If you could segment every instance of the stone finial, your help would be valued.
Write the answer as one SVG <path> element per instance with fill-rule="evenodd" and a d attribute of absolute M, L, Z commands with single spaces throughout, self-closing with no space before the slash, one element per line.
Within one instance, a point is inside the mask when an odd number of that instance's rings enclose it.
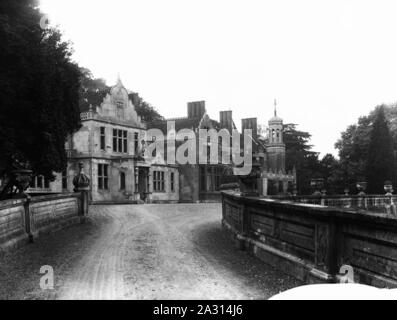
<path fill-rule="evenodd" d="M 76 192 L 78 191 L 89 190 L 90 182 L 90 180 L 88 176 L 83 172 L 83 168 L 84 166 L 83 162 L 79 162 L 79 174 L 76 175 L 73 180 L 74 190 Z"/>

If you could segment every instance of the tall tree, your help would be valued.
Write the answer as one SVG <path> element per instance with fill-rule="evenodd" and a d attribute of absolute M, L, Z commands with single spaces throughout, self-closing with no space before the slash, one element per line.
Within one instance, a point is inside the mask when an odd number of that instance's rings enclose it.
<path fill-rule="evenodd" d="M 373 122 L 368 151 L 366 172 L 368 184 L 368 192 L 374 194 L 379 193 L 383 193 L 383 185 L 386 180 L 393 180 L 395 173 L 395 162 L 393 150 L 393 142 L 386 119 L 385 118 L 384 109 L 381 105 L 377 110 L 375 121 Z"/>
<path fill-rule="evenodd" d="M 344 185 L 343 188 L 347 187 L 351 191 L 355 190 L 356 182 L 366 180 L 366 175 L 368 150 L 372 128 L 371 124 L 374 119 L 370 116 L 364 116 L 359 118 L 358 123 L 348 127 L 345 132 L 342 132 L 341 137 L 335 144 L 335 148 L 339 150 L 340 166 L 340 183 Z"/>
<path fill-rule="evenodd" d="M 295 166 L 297 173 L 297 178 L 298 194 L 311 194 L 310 183 L 311 178 L 320 178 L 321 175 L 318 157 L 318 153 L 311 151 L 312 147 L 309 143 L 311 135 L 307 132 L 297 130 L 297 124 L 284 124 L 284 142 L 286 146 L 286 170 L 292 170 Z"/>
<path fill-rule="evenodd" d="M 343 176 L 343 170 L 342 172 L 340 161 L 331 154 L 326 154 L 319 163 L 319 168 L 321 176 L 324 180 L 325 184 L 325 188 L 328 194 L 342 194 L 345 188 Z"/>
<path fill-rule="evenodd" d="M 397 105 L 384 105 L 378 106 L 366 116 L 360 117 L 357 124 L 351 125 L 342 133 L 341 137 L 334 146 L 339 150 L 340 167 L 345 185 L 349 187 L 351 191 L 355 190 L 356 182 L 369 179 L 369 159 L 371 151 L 371 157 L 374 156 L 373 149 L 370 145 L 371 138 L 373 134 L 374 124 L 378 115 L 378 111 L 382 109 L 383 116 L 388 125 L 389 134 L 391 141 L 393 156 L 397 151 Z M 386 178 L 386 180 L 392 180 L 394 185 L 397 185 L 397 176 L 394 174 Z M 392 169 L 395 173 L 397 166 L 395 162 Z M 367 192 L 373 192 L 369 188 Z M 378 188 L 378 192 L 383 192 Z"/>
<path fill-rule="evenodd" d="M 69 44 L 61 40 L 61 35 L 58 30 L 49 28 L 42 29 L 39 22 L 42 17 L 35 0 L 1 0 L 0 5 L 0 38 L 1 44 L 0 61 L 0 147 L 2 154 L 0 161 L 0 175 L 6 174 L 11 170 L 24 164 L 34 170 L 35 174 L 41 174 L 49 178 L 53 178 L 52 171 L 61 171 L 66 165 L 66 155 L 64 146 L 67 135 L 78 129 L 80 125 L 79 108 L 80 71 L 77 65 L 71 59 L 71 50 Z"/>

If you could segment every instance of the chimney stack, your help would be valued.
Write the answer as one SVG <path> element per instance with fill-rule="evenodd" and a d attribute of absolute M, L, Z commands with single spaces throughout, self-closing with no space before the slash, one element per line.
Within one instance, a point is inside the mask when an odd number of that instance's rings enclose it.
<path fill-rule="evenodd" d="M 232 111 L 220 111 L 220 125 L 222 129 L 224 128 L 228 130 L 231 134 L 233 130 L 233 128 Z"/>
<path fill-rule="evenodd" d="M 188 118 L 202 118 L 206 111 L 205 106 L 205 101 L 197 101 L 195 102 L 188 102 L 187 107 L 188 105 Z"/>
<path fill-rule="evenodd" d="M 242 119 L 242 134 L 244 134 L 244 130 L 247 129 L 251 129 L 252 131 L 252 136 L 256 141 L 257 137 L 257 118 L 245 118 L 247 119 Z"/>

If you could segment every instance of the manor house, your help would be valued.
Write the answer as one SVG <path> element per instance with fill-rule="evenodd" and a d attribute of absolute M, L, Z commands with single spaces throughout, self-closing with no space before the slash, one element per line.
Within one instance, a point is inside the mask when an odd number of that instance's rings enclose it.
<path fill-rule="evenodd" d="M 32 183 L 29 192 L 60 192 L 73 190 L 72 179 L 78 172 L 78 162 L 84 163 L 84 172 L 91 178 L 91 203 L 159 203 L 220 201 L 220 187 L 225 178 L 231 175 L 230 167 L 221 163 L 215 164 L 167 164 L 166 154 L 155 154 L 148 157 L 145 151 L 146 147 L 154 138 L 146 136 L 149 129 L 158 129 L 167 136 L 167 121 L 174 121 L 176 133 L 181 129 L 190 129 L 198 135 L 198 129 L 226 129 L 231 133 L 237 129 L 232 117 L 232 111 L 221 111 L 219 121 L 211 119 L 207 113 L 204 101 L 192 102 L 188 103 L 186 117 L 170 119 L 147 123 L 138 116 L 133 103 L 129 99 L 127 90 L 119 78 L 117 83 L 105 97 L 99 106 L 92 106 L 88 111 L 81 113 L 82 127 L 67 140 L 66 147 L 68 158 L 68 165 L 65 171 L 57 175 L 55 181 L 51 182 L 37 176 Z M 242 130 L 251 129 L 255 158 L 260 159 L 262 175 L 258 182 L 258 189 L 262 195 L 284 193 L 296 181 L 295 175 L 285 171 L 285 146 L 283 142 L 283 120 L 275 115 L 269 122 L 269 130 L 266 138 L 257 133 L 257 118 L 242 119 Z"/>

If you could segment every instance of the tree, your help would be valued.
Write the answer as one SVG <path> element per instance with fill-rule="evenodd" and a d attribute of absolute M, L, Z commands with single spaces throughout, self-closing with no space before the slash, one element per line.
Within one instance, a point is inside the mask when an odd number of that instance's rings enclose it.
<path fill-rule="evenodd" d="M 341 137 L 335 145 L 335 148 L 339 150 L 341 182 L 343 185 L 353 191 L 357 182 L 365 180 L 366 175 L 367 155 L 370 138 L 370 136 L 372 129 L 371 125 L 372 119 L 369 115 L 364 117 L 360 117 L 357 124 L 349 126 L 344 133 L 342 132 Z"/>
<path fill-rule="evenodd" d="M 1 0 L 0 5 L 0 39 L 1 43 L 0 60 L 0 145 L 3 154 L 0 160 L 0 175 L 3 176 L 22 165 L 27 166 L 37 174 L 41 174 L 52 179 L 54 171 L 61 171 L 66 165 L 66 154 L 64 145 L 67 135 L 72 133 L 80 127 L 79 107 L 80 69 L 71 59 L 71 49 L 68 43 L 62 41 L 60 32 L 56 29 L 42 29 L 39 22 L 42 16 L 37 7 L 37 0 Z"/>
<path fill-rule="evenodd" d="M 325 188 L 328 194 L 342 194 L 344 190 L 345 186 L 344 184 L 343 173 L 341 169 L 340 161 L 331 154 L 326 154 L 321 160 L 319 164 L 319 168 L 321 176 L 324 180 L 325 184 Z"/>
<path fill-rule="evenodd" d="M 143 100 L 139 95 L 138 93 L 131 93 L 130 92 L 129 97 L 133 103 L 137 112 L 139 116 L 141 116 L 142 120 L 146 122 L 151 122 L 164 120 L 164 117 L 160 115 L 156 109 L 151 105 Z"/>
<path fill-rule="evenodd" d="M 375 120 L 376 120 L 379 109 L 383 109 L 384 119 L 388 121 L 389 133 L 391 137 L 392 151 L 394 155 L 397 151 L 397 105 L 384 105 L 378 106 L 366 116 L 360 117 L 357 124 L 351 125 L 342 133 L 340 138 L 335 145 L 339 152 L 341 175 L 344 182 L 344 185 L 350 188 L 350 190 L 354 190 L 355 186 L 358 181 L 364 181 L 369 178 L 368 172 L 369 168 L 369 152 L 373 149 L 370 145 L 371 138 Z M 393 177 L 389 177 L 385 180 L 392 180 L 395 186 L 397 182 L 396 175 L 393 173 Z M 393 172 L 396 170 L 396 165 L 394 164 Z M 372 192 L 369 188 L 367 192 Z M 377 192 L 380 192 L 379 187 Z"/>
<path fill-rule="evenodd" d="M 286 146 L 286 170 L 292 170 L 295 166 L 297 174 L 297 185 L 299 194 L 311 194 L 310 184 L 310 180 L 314 178 L 320 178 L 321 175 L 318 157 L 318 153 L 311 151 L 312 147 L 309 143 L 311 135 L 308 132 L 296 130 L 297 124 L 284 124 L 284 142 Z"/>
<path fill-rule="evenodd" d="M 86 68 L 81 68 L 81 78 L 80 97 L 79 101 L 80 111 L 84 112 L 88 110 L 90 106 L 99 106 L 110 90 L 110 87 L 106 85 L 106 80 L 99 78 L 94 78 L 90 70 Z"/>
<path fill-rule="evenodd" d="M 367 160 L 366 173 L 368 185 L 368 192 L 374 194 L 383 193 L 383 188 L 385 180 L 393 180 L 395 175 L 394 164 L 395 162 L 393 150 L 393 142 L 385 116 L 383 107 L 382 106 L 377 109 L 376 117 L 372 127 L 367 155 Z"/>

